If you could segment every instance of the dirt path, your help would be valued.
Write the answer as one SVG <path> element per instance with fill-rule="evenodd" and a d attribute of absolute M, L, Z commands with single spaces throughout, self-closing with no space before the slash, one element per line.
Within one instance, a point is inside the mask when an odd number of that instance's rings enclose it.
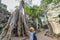
<path fill-rule="evenodd" d="M 37 39 L 40 40 L 59 40 L 57 38 L 53 38 L 43 35 L 47 32 L 45 31 L 41 31 L 41 32 L 37 34 Z"/>
<path fill-rule="evenodd" d="M 38 33 L 37 36 L 37 40 L 59 40 L 56 38 L 52 38 L 44 35 L 46 31 L 42 31 Z M 12 40 L 24 40 L 22 38 L 18 38 L 14 37 L 16 38 L 12 38 Z M 27 38 L 27 40 L 28 40 L 28 39 Z"/>

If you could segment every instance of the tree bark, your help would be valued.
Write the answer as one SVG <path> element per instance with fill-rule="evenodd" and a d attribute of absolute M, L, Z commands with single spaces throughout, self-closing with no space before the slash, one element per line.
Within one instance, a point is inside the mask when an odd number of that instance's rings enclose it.
<path fill-rule="evenodd" d="M 16 27 L 17 17 L 18 19 L 18 13 L 14 13 L 10 18 L 8 21 L 7 25 L 6 26 L 3 30 L 1 34 L 2 38 L 2 40 L 10 40 L 12 30 Z"/>
<path fill-rule="evenodd" d="M 1 34 L 1 40 L 11 40 L 11 33 L 13 29 L 17 27 L 18 31 L 18 33 L 17 31 L 19 38 L 22 33 L 22 36 L 28 36 L 28 31 L 29 29 L 27 24 L 26 21 L 25 16 L 26 18 L 25 14 L 24 9 L 23 5 L 24 7 L 24 1 L 22 0 L 20 2 L 20 7 L 17 11 L 16 9 L 15 11 L 12 15 L 8 21 L 7 25 L 6 26 L 3 30 Z"/>
<path fill-rule="evenodd" d="M 53 31 L 52 26 L 48 21 L 48 27 L 50 35 L 51 34 L 53 34 Z"/>
<path fill-rule="evenodd" d="M 35 21 L 36 23 L 36 27 L 38 31 L 38 18 L 36 18 Z"/>

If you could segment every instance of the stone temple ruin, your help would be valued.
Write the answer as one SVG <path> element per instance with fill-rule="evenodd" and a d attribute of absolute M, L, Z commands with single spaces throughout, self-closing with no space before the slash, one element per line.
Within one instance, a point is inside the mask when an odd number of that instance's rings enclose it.
<path fill-rule="evenodd" d="M 56 5 L 53 3 L 52 3 L 48 5 L 48 11 L 47 12 L 48 20 L 52 27 L 54 33 L 56 34 L 60 34 L 60 4 Z"/>

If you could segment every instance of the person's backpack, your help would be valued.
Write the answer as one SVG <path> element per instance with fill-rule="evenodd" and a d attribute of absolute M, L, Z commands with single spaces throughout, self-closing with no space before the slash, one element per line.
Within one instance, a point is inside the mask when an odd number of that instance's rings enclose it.
<path fill-rule="evenodd" d="M 34 33 L 33 36 L 33 40 L 37 40 L 36 33 Z"/>

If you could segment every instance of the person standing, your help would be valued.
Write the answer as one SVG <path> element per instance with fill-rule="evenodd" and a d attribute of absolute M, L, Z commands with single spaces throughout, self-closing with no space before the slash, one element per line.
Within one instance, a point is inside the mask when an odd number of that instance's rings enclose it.
<path fill-rule="evenodd" d="M 30 33 L 29 31 L 30 36 L 30 40 L 37 40 L 36 33 L 33 27 L 30 27 Z"/>

